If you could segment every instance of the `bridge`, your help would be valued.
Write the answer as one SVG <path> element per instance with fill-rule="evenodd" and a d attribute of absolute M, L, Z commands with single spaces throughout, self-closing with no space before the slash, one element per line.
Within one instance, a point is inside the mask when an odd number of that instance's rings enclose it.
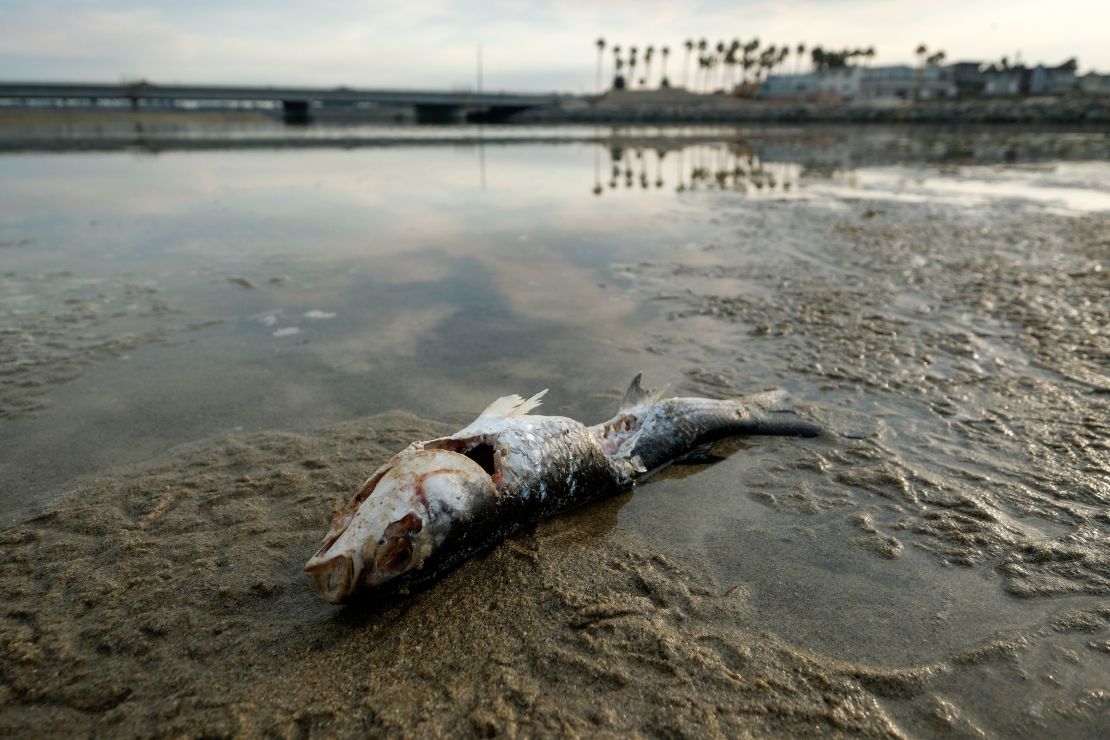
<path fill-rule="evenodd" d="M 26 104 L 32 101 L 54 100 L 69 104 L 106 105 L 129 104 L 137 109 L 143 102 L 176 106 L 184 103 L 205 104 L 240 102 L 272 103 L 281 107 L 286 123 L 307 123 L 311 121 L 313 109 L 319 106 L 351 106 L 361 103 L 414 108 L 418 122 L 445 123 L 465 120 L 496 121 L 530 108 L 554 105 L 558 99 L 554 94 L 541 95 L 492 92 L 333 88 L 182 85 L 161 85 L 144 82 L 119 84 L 0 82 L 0 100 Z"/>

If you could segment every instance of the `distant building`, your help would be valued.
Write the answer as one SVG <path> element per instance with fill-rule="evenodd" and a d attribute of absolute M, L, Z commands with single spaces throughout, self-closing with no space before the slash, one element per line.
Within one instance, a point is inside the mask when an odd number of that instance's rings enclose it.
<path fill-rule="evenodd" d="M 1008 67 L 992 66 L 983 71 L 984 85 L 983 94 L 989 96 L 1007 96 L 1021 94 L 1028 91 L 1028 77 L 1026 68 L 1022 66 L 1014 67 Z"/>
<path fill-rule="evenodd" d="M 867 74 L 861 85 L 861 96 L 866 99 L 899 99 L 908 100 L 913 98 L 917 80 L 915 68 L 908 65 L 897 65 L 871 68 L 867 70 Z"/>
<path fill-rule="evenodd" d="M 1110 95 L 1110 74 L 1099 74 L 1092 71 L 1081 77 L 1077 77 L 1078 89 L 1083 93 L 1099 95 Z"/>
<path fill-rule="evenodd" d="M 794 75 L 772 75 L 767 77 L 760 87 L 759 94 L 763 96 L 774 97 L 792 96 L 799 97 L 810 97 L 816 94 L 818 90 L 818 74 L 796 74 Z"/>
<path fill-rule="evenodd" d="M 864 68 L 856 66 L 847 66 L 814 73 L 791 75 L 777 75 L 768 77 L 760 87 L 759 95 L 766 97 L 818 98 L 852 100 L 860 97 L 861 86 L 865 73 Z"/>
<path fill-rule="evenodd" d="M 807 74 L 769 76 L 759 87 L 759 96 L 766 97 L 818 98 L 851 100 L 858 97 L 862 75 L 862 67 L 844 67 Z"/>
<path fill-rule="evenodd" d="M 985 80 L 982 72 L 984 63 L 976 61 L 965 61 L 951 64 L 946 67 L 952 72 L 952 80 L 955 86 L 956 94 L 961 97 L 971 97 L 983 94 Z"/>
<path fill-rule="evenodd" d="M 923 67 L 915 67 L 906 65 L 866 68 L 861 85 L 861 97 L 865 99 L 929 99 L 953 97 L 958 93 L 954 68 L 931 65 Z"/>
<path fill-rule="evenodd" d="M 761 84 L 758 95 L 766 97 L 820 98 L 848 100 L 900 99 L 904 100 L 983 96 L 1048 95 L 1063 95 L 1080 91 L 1089 94 L 1110 94 L 1110 76 L 1092 72 L 1082 77 L 1076 76 L 1077 61 L 1072 59 L 1054 67 L 1040 64 L 1035 67 L 991 65 L 973 61 L 958 62 L 947 66 L 928 65 L 924 66 L 897 65 L 878 67 L 847 66 L 808 74 L 770 76 Z"/>
<path fill-rule="evenodd" d="M 1029 80 L 1029 92 L 1036 95 L 1046 95 L 1063 94 L 1078 90 L 1078 80 L 1075 73 L 1078 65 L 1075 59 L 1071 59 L 1056 67 L 1047 67 L 1043 64 L 1039 64 L 1031 70 Z"/>
<path fill-rule="evenodd" d="M 963 86 L 971 92 L 982 88 L 982 82 L 968 78 L 968 66 L 978 75 L 978 63 L 962 63 L 958 66 L 946 67 L 935 66 L 917 67 L 906 65 L 875 67 L 848 66 L 826 70 L 813 74 L 771 76 L 760 87 L 760 95 L 768 97 L 820 97 L 847 100 L 900 99 L 906 100 L 955 97 L 961 88 L 957 80 L 957 74 L 963 75 Z"/>
<path fill-rule="evenodd" d="M 825 70 L 818 73 L 817 90 L 819 94 L 838 97 L 844 100 L 852 100 L 860 97 L 862 84 L 865 74 L 864 68 L 857 66 L 846 66 Z"/>

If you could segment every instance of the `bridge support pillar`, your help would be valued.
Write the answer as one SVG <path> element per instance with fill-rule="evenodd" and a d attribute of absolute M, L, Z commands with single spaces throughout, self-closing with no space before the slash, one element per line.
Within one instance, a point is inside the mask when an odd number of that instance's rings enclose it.
<path fill-rule="evenodd" d="M 465 120 L 463 109 L 459 105 L 449 104 L 416 104 L 415 108 L 417 124 L 449 124 L 460 123 Z"/>
<path fill-rule="evenodd" d="M 466 118 L 467 122 L 476 123 L 503 123 L 509 120 L 516 114 L 528 109 L 528 106 L 492 106 L 487 108 L 473 110 L 467 113 Z"/>
<path fill-rule="evenodd" d="M 310 106 L 310 102 L 305 100 L 282 100 L 283 115 L 283 119 L 286 124 L 297 125 L 304 125 L 311 122 Z"/>

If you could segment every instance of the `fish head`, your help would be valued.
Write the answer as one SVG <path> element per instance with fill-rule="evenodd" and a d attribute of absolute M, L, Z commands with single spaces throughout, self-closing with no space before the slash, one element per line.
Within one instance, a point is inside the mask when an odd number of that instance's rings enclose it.
<path fill-rule="evenodd" d="M 371 591 L 414 571 L 422 570 L 430 558 L 457 528 L 469 521 L 482 507 L 491 503 L 497 494 L 490 474 L 469 456 L 445 449 L 415 449 L 397 455 L 365 483 L 348 505 L 333 516 L 332 525 L 323 545 L 305 566 L 318 593 L 329 602 L 340 603 L 361 592 Z"/>

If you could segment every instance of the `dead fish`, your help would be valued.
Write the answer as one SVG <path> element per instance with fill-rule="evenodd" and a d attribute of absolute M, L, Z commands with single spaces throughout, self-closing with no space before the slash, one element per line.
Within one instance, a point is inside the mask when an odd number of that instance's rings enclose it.
<path fill-rule="evenodd" d="M 724 437 L 742 435 L 782 435 L 811 437 L 820 434 L 820 428 L 794 417 L 785 391 L 776 390 L 728 400 L 701 398 L 662 398 L 659 392 L 643 388 L 640 373 L 632 381 L 615 416 L 606 422 L 589 428 L 608 456 L 632 461 L 643 470 L 637 480 L 673 462 L 699 460 L 704 456 L 709 444 Z"/>
<path fill-rule="evenodd" d="M 664 398 L 643 388 L 637 374 L 613 418 L 592 428 L 567 417 L 532 415 L 546 390 L 526 400 L 514 395 L 497 399 L 468 426 L 452 435 L 411 444 L 375 472 L 334 516 L 323 544 L 305 567 L 321 597 L 336 604 L 358 595 L 402 589 L 438 575 L 521 528 L 601 496 L 626 490 L 663 466 L 697 452 L 699 445 L 736 434 L 817 435 L 820 429 L 790 415 L 783 392 L 773 392 L 731 400 L 696 398 Z"/>

